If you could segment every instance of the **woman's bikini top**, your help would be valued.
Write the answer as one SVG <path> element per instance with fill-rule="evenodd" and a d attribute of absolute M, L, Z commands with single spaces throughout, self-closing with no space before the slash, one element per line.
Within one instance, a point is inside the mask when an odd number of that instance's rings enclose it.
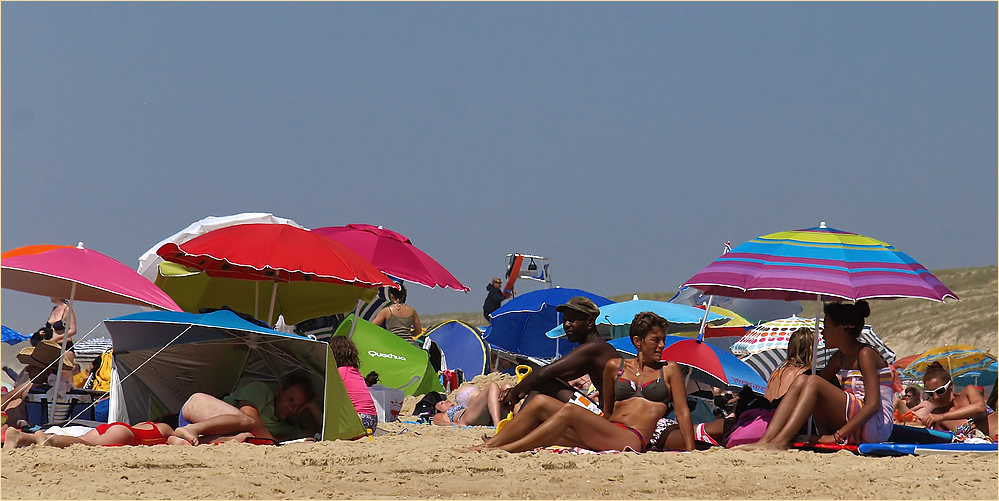
<path fill-rule="evenodd" d="M 617 375 L 619 377 L 615 383 L 615 400 L 619 401 L 634 397 L 640 397 L 653 402 L 671 403 L 671 395 L 663 374 L 663 368 L 660 369 L 660 378 L 654 381 L 648 383 L 640 387 L 634 382 L 622 377 L 624 370 L 624 359 L 622 356 Z"/>

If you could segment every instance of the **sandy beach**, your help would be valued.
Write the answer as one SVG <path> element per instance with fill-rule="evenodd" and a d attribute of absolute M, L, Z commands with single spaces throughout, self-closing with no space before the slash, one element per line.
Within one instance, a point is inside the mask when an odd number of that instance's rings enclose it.
<path fill-rule="evenodd" d="M 97 447 L 76 446 L 66 449 L 28 447 L 3 455 L 1 496 L 6 499 L 219 499 L 316 499 L 321 498 L 482 499 L 660 499 L 664 498 L 737 499 L 996 499 L 997 456 L 952 455 L 888 458 L 859 457 L 847 452 L 824 454 L 799 451 L 773 452 L 714 449 L 705 452 L 589 455 L 558 454 L 548 451 L 514 454 L 498 451 L 470 453 L 455 450 L 477 443 L 490 428 L 453 428 L 395 422 L 382 426 L 389 433 L 368 441 L 260 446 L 233 443 L 213 446 Z"/>

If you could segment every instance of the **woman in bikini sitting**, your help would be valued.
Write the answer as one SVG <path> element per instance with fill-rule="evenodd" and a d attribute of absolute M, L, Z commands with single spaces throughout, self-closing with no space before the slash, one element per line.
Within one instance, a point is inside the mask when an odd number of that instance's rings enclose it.
<path fill-rule="evenodd" d="M 499 385 L 495 382 L 490 382 L 480 388 L 469 382 L 464 382 L 455 393 L 455 403 L 445 399 L 434 406 L 437 412 L 433 419 L 433 424 L 444 425 L 483 426 L 494 425 L 502 419 L 503 410 L 499 398 L 500 392 L 512 387 L 512 384 Z"/>
<path fill-rule="evenodd" d="M 510 452 L 519 452 L 552 445 L 574 446 L 594 450 L 625 450 L 646 451 L 650 443 L 666 442 L 666 446 L 691 451 L 694 447 L 694 433 L 681 374 L 676 363 L 660 362 L 668 324 L 665 319 L 651 312 L 641 312 L 631 322 L 630 333 L 632 341 L 638 349 L 638 359 L 611 359 L 604 368 L 604 392 L 601 396 L 603 415 L 598 415 L 574 403 L 565 403 L 542 394 L 535 396 L 499 433 L 472 450 L 497 448 Z M 675 409 L 678 424 L 660 421 L 669 411 L 670 402 Z M 679 430 L 677 444 L 665 439 L 674 428 Z"/>
<path fill-rule="evenodd" d="M 38 431 L 33 434 L 22 432 L 14 428 L 10 428 L 6 430 L 4 449 L 8 450 L 34 444 L 51 446 L 63 448 L 78 444 L 91 446 L 114 445 L 129 445 L 127 446 L 168 444 L 177 445 L 192 445 L 184 440 L 173 435 L 173 429 L 165 423 L 154 423 L 148 421 L 134 425 L 118 422 L 101 425 L 79 437 L 59 435 L 51 435 Z"/>
<path fill-rule="evenodd" d="M 975 386 L 967 385 L 959 395 L 954 394 L 951 374 L 938 362 L 934 362 L 927 369 L 923 377 L 925 392 L 928 398 L 913 409 L 913 413 L 925 427 L 935 429 L 954 432 L 958 439 L 971 437 L 986 438 L 997 442 L 996 418 L 994 411 L 986 403 L 985 399 Z"/>
<path fill-rule="evenodd" d="M 890 436 L 893 424 L 893 396 L 894 378 L 891 368 L 874 349 L 858 340 L 870 310 L 868 303 L 862 300 L 854 304 L 832 303 L 826 305 L 823 335 L 827 348 L 835 348 L 839 351 L 833 354 L 828 365 L 817 375 L 796 377 L 785 394 L 762 438 L 757 443 L 739 447 L 785 449 L 810 416 L 814 416 L 816 423 L 834 432 L 817 438 L 819 443 L 858 444 L 868 442 L 882 442 Z M 832 382 L 837 376 L 841 382 L 842 389 Z"/>

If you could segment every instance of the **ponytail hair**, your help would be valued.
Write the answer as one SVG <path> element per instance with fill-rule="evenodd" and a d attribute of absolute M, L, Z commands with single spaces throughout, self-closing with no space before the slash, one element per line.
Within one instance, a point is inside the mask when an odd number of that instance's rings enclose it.
<path fill-rule="evenodd" d="M 830 319 L 838 325 L 842 326 L 845 332 L 849 333 L 854 339 L 859 338 L 867 319 L 871 312 L 870 307 L 867 301 L 861 300 L 852 304 L 848 303 L 829 303 L 825 305 L 823 309 L 826 318 Z"/>
<path fill-rule="evenodd" d="M 397 299 L 401 303 L 405 303 L 407 296 L 407 291 L 405 287 L 402 283 L 399 283 L 399 289 L 389 288 L 388 290 L 389 294 L 393 299 Z"/>
<path fill-rule="evenodd" d="M 942 365 L 939 361 L 932 362 L 926 370 L 923 378 L 924 382 L 928 379 L 937 379 L 945 384 L 952 380 L 950 373 Z"/>

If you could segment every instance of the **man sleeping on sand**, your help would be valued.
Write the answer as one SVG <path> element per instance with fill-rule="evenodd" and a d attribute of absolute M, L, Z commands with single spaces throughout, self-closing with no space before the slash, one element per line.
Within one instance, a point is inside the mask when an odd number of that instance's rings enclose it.
<path fill-rule="evenodd" d="M 173 434 L 194 445 L 216 440 L 221 437 L 249 436 L 282 441 L 311 437 L 316 433 L 298 428 L 287 420 L 307 410 L 316 424 L 322 423 L 322 411 L 314 400 L 315 393 L 306 377 L 294 374 L 287 377 L 275 388 L 263 382 L 257 381 L 247 384 L 221 400 L 205 393 L 195 393 L 184 404 L 178 417 L 178 427 Z"/>

